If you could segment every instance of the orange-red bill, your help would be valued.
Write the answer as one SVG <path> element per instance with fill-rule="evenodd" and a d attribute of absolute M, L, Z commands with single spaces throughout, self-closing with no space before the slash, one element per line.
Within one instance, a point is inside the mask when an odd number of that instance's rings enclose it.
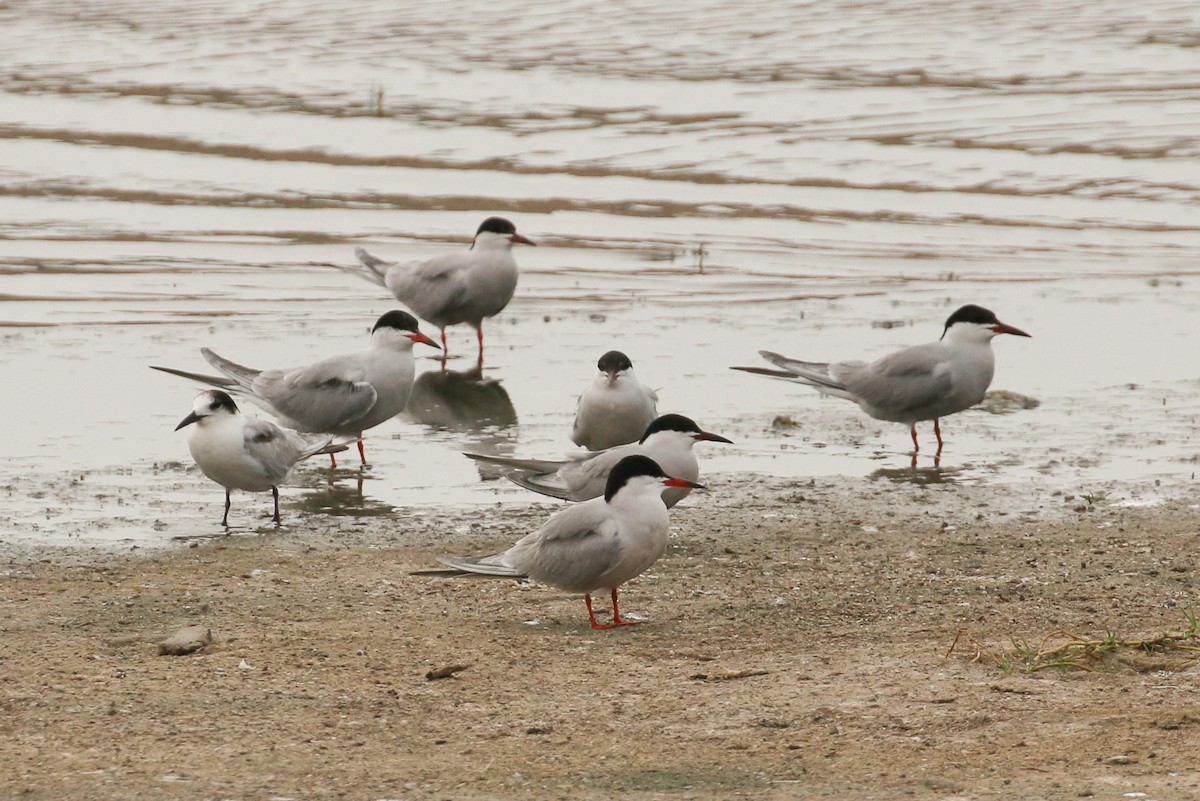
<path fill-rule="evenodd" d="M 680 478 L 671 477 L 666 479 L 662 482 L 664 486 L 683 488 L 705 488 L 703 485 Z"/>
<path fill-rule="evenodd" d="M 1021 330 L 1003 323 L 999 323 L 991 328 L 996 334 L 1007 334 L 1031 338 L 1031 335 Z"/>
<path fill-rule="evenodd" d="M 420 332 L 413 334 L 409 334 L 408 336 L 413 342 L 425 344 L 432 346 L 438 349 L 443 349 L 437 343 L 426 335 Z"/>

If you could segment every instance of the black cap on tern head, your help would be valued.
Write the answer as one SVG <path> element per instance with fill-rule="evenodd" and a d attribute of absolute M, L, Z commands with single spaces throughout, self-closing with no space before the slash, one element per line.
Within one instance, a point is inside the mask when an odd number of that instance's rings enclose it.
<path fill-rule="evenodd" d="M 372 333 L 381 328 L 394 328 L 403 331 L 414 332 L 418 332 L 419 328 L 418 322 L 414 316 L 407 312 L 400 310 L 393 310 L 386 313 L 380 317 L 372 329 Z"/>
<path fill-rule="evenodd" d="M 598 369 L 602 372 L 609 373 L 632 369 L 632 364 L 629 358 L 623 353 L 619 351 L 614 350 L 608 352 L 601 356 L 597 363 Z"/>
<path fill-rule="evenodd" d="M 704 433 L 694 421 L 682 415 L 673 413 L 659 416 L 649 425 L 639 443 L 644 443 L 652 434 L 662 431 L 675 431 L 700 434 Z"/>
<path fill-rule="evenodd" d="M 505 235 L 511 235 L 516 233 L 515 225 L 510 221 L 502 217 L 494 216 L 486 219 L 480 225 L 476 232 L 476 236 L 485 231 Z"/>
<path fill-rule="evenodd" d="M 968 304 L 957 309 L 946 321 L 945 328 L 949 328 L 956 323 L 963 322 L 984 325 L 998 325 L 999 321 L 995 314 L 990 310 L 974 304 Z"/>
<path fill-rule="evenodd" d="M 656 418 L 647 428 L 638 444 L 644 444 L 653 434 L 663 431 L 674 431 L 692 435 L 694 441 L 711 441 L 732 444 L 731 440 L 719 435 L 704 431 L 691 419 L 679 414 L 670 413 Z"/>
<path fill-rule="evenodd" d="M 658 463 L 648 457 L 641 455 L 631 455 L 621 459 L 610 471 L 605 490 L 605 500 L 609 502 L 630 479 L 640 476 L 667 478 Z"/>
<path fill-rule="evenodd" d="M 943 332 L 943 338 L 953 325 L 960 323 L 967 323 L 990 328 L 993 334 L 1008 334 L 1025 337 L 1031 336 L 1023 331 L 1001 322 L 991 310 L 972 304 L 968 304 L 957 309 L 947 320 Z"/>

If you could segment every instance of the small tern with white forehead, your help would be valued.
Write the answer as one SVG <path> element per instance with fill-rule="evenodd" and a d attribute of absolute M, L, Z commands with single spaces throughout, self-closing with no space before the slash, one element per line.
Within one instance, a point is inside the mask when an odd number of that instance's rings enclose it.
<path fill-rule="evenodd" d="M 702 485 L 680 478 L 668 476 L 652 459 L 637 455 L 625 457 L 610 470 L 604 496 L 576 504 L 552 515 L 544 525 L 501 553 L 484 557 L 438 557 L 438 561 L 457 572 L 509 578 L 528 578 L 572 593 L 583 593 L 593 629 L 608 629 L 637 622 L 621 618 L 618 603 L 618 587 L 644 572 L 663 555 L 667 546 L 669 515 L 662 498 L 663 487 L 698 488 Z M 593 611 L 591 593 L 609 589 L 612 601 L 612 624 L 599 624 Z"/>
<path fill-rule="evenodd" d="M 612 350 L 600 357 L 597 365 L 599 374 L 579 398 L 571 438 L 574 443 L 595 452 L 638 441 L 649 425 L 656 418 L 658 397 L 655 391 L 640 383 L 634 374 L 631 361 L 623 352 Z"/>
<path fill-rule="evenodd" d="M 204 475 L 225 488 L 225 507 L 222 525 L 228 527 L 228 515 L 231 504 L 231 490 L 236 489 L 257 492 L 271 490 L 274 501 L 274 523 L 281 523 L 278 487 L 298 462 L 311 456 L 346 449 L 345 444 L 333 444 L 330 436 L 306 436 L 268 421 L 244 417 L 230 395 L 222 390 L 205 390 L 195 397 L 192 412 L 179 423 L 175 431 L 194 424 L 188 439 L 189 450 Z"/>
<path fill-rule="evenodd" d="M 707 441 L 732 444 L 728 438 L 702 430 L 692 419 L 676 414 L 666 414 L 653 421 L 638 442 L 586 454 L 574 454 L 566 460 L 559 461 L 516 458 L 472 453 L 464 454 L 471 459 L 510 468 L 505 477 L 524 488 L 559 499 L 579 502 L 604 495 L 607 480 L 613 467 L 626 456 L 641 455 L 651 458 L 669 475 L 695 482 L 699 479 L 699 466 L 692 447 L 698 442 Z M 672 487 L 663 491 L 662 496 L 666 507 L 670 509 L 690 493 L 690 487 Z"/>
<path fill-rule="evenodd" d="M 389 262 L 377 258 L 361 248 L 354 250 L 359 266 L 334 266 L 384 287 L 418 316 L 440 329 L 444 360 L 448 351 L 445 330 L 448 326 L 465 323 L 476 329 L 479 348 L 478 365 L 483 363 L 483 320 L 494 316 L 504 309 L 514 294 L 518 279 L 518 271 L 511 247 L 517 243 L 531 245 L 537 244 L 518 233 L 513 223 L 501 217 L 489 217 L 478 228 L 470 249 L 465 252 L 440 255 L 424 261 L 403 263 Z"/>
<path fill-rule="evenodd" d="M 394 417 L 404 409 L 412 392 L 415 369 L 411 348 L 418 342 L 438 348 L 434 341 L 419 331 L 417 320 L 407 312 L 395 310 L 380 316 L 372 331 L 370 347 L 364 351 L 325 359 L 302 368 L 260 370 L 243 366 L 222 357 L 207 348 L 200 349 L 204 358 L 224 376 L 212 376 L 163 367 L 152 368 L 210 385 L 246 399 L 278 418 L 283 425 L 305 432 L 357 437 L 361 463 L 366 464 L 362 433 Z"/>
<path fill-rule="evenodd" d="M 805 362 L 762 350 L 759 354 L 780 368 L 734 367 L 734 369 L 811 385 L 823 393 L 853 401 L 875 419 L 909 424 L 915 455 L 919 448 L 915 423 L 933 419 L 939 454 L 943 444 L 938 418 L 967 409 L 983 400 L 994 374 L 994 355 L 990 340 L 1001 334 L 1029 337 L 1024 331 L 1000 322 L 992 311 L 976 305 L 965 305 L 949 316 L 940 341 L 902 349 L 870 363 L 855 361 L 828 363 Z"/>

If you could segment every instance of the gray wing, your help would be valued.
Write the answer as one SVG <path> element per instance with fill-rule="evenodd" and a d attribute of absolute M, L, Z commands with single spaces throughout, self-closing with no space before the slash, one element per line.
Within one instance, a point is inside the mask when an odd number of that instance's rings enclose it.
<path fill-rule="evenodd" d="M 268 401 L 278 413 L 314 431 L 335 431 L 349 427 L 373 408 L 379 398 L 375 388 L 364 380 L 365 371 L 348 357 L 333 357 L 306 367 L 286 372 L 279 370 L 264 371 L 255 379 L 253 391 Z"/>
<path fill-rule="evenodd" d="M 282 480 L 296 463 L 305 456 L 302 443 L 297 436 L 269 421 L 257 419 L 247 419 L 243 430 L 245 450 L 252 460 L 260 465 L 271 480 L 277 482 Z M 330 441 L 326 438 L 325 445 Z"/>
<path fill-rule="evenodd" d="M 898 351 L 869 364 L 858 362 L 844 362 L 830 365 L 830 374 L 838 380 L 864 404 L 898 415 L 918 411 L 942 401 L 952 388 L 952 377 L 944 359 L 940 343 L 931 343 Z"/>
<path fill-rule="evenodd" d="M 615 567 L 621 557 L 616 524 L 607 510 L 605 500 L 597 498 L 567 508 L 555 514 L 539 529 L 519 541 L 505 553 L 505 561 L 535 580 L 572 592 L 589 592 L 596 587 L 595 582 Z"/>
<path fill-rule="evenodd" d="M 436 324 L 442 318 L 454 316 L 454 312 L 468 300 L 467 274 L 471 263 L 469 253 L 453 253 L 443 255 L 421 262 L 405 265 L 397 265 L 388 270 L 387 287 L 397 298 L 407 305 L 419 316 Z"/>
<path fill-rule="evenodd" d="M 558 473 L 561 482 L 570 489 L 572 497 L 578 501 L 603 496 L 609 474 L 616 463 L 626 456 L 642 453 L 643 449 L 639 443 L 631 443 L 600 451 L 563 466 Z"/>

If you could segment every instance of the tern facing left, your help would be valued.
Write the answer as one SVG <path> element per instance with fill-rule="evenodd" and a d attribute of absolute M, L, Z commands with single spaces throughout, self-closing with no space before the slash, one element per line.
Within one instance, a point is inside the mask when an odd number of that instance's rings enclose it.
<path fill-rule="evenodd" d="M 579 398 L 571 438 L 574 443 L 592 451 L 598 451 L 638 441 L 646 429 L 656 419 L 658 397 L 655 391 L 640 383 L 634 373 L 631 361 L 623 352 L 613 350 L 602 355 L 597 364 L 599 374 Z"/>
<path fill-rule="evenodd" d="M 230 395 L 222 390 L 205 390 L 195 397 L 192 412 L 181 421 L 175 431 L 194 424 L 188 439 L 189 450 L 204 475 L 225 488 L 225 507 L 222 525 L 228 527 L 228 515 L 231 504 L 231 490 L 237 489 L 255 492 L 271 490 L 274 501 L 274 523 L 280 524 L 278 485 L 284 481 L 296 463 L 311 456 L 346 449 L 344 444 L 333 445 L 331 436 L 306 436 L 268 421 L 244 417 Z"/>
<path fill-rule="evenodd" d="M 645 456 L 636 455 L 623 458 L 610 472 L 604 496 L 576 504 L 552 515 L 546 523 L 505 551 L 487 557 L 438 557 L 438 561 L 459 572 L 510 578 L 529 578 L 572 593 L 583 593 L 592 629 L 608 629 L 637 622 L 620 618 L 617 588 L 645 571 L 664 554 L 667 545 L 669 516 L 661 495 L 665 487 L 698 488 L 700 484 L 666 475 L 655 461 Z M 612 624 L 601 624 L 595 618 L 591 593 L 609 589 L 612 601 Z"/>
<path fill-rule="evenodd" d="M 823 393 L 854 401 L 872 418 L 908 424 L 914 445 L 914 457 L 919 448 L 915 423 L 933 419 L 939 454 L 943 444 L 938 418 L 964 410 L 982 401 L 994 375 L 994 354 L 990 342 L 1001 333 L 1029 338 L 1027 333 L 999 321 L 992 311 L 970 303 L 958 309 L 948 318 L 940 341 L 902 349 L 870 363 L 851 361 L 828 363 L 805 362 L 767 351 L 760 351 L 761 355 L 781 370 L 739 366 L 733 369 L 784 379 L 813 386 Z"/>

